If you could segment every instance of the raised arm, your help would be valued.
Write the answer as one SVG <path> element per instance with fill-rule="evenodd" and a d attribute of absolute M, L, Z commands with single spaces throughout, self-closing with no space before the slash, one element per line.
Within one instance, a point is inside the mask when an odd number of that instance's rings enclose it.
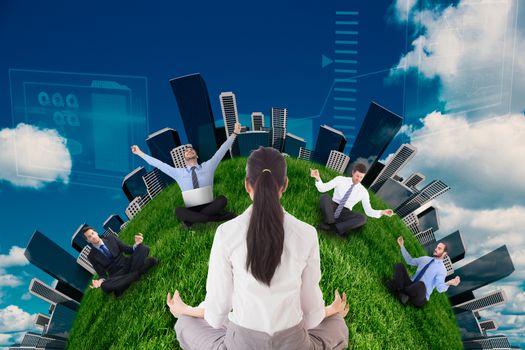
<path fill-rule="evenodd" d="M 338 176 L 333 179 L 327 183 L 323 183 L 322 179 L 321 178 L 317 169 L 310 169 L 310 176 L 315 178 L 315 185 L 319 192 L 323 193 L 328 191 L 334 188 L 337 184 L 342 176 Z"/>
<path fill-rule="evenodd" d="M 215 153 L 212 158 L 211 158 L 206 162 L 205 163 L 213 169 L 215 169 L 223 158 L 227 151 L 230 149 L 234 142 L 236 137 L 240 132 L 241 127 L 239 123 L 237 123 L 236 122 L 234 131 Z"/>
<path fill-rule="evenodd" d="M 400 247 L 402 255 L 407 264 L 411 265 L 412 266 L 418 266 L 420 258 L 412 258 L 404 246 L 404 240 L 402 236 L 400 236 L 397 240 L 398 243 Z"/>
<path fill-rule="evenodd" d="M 150 165 L 157 168 L 172 178 L 177 181 L 180 175 L 180 171 L 183 171 L 183 169 L 175 168 L 167 164 L 162 162 L 157 159 L 150 156 L 141 151 L 139 147 L 134 144 L 131 148 L 132 153 L 140 157 L 144 160 Z"/>

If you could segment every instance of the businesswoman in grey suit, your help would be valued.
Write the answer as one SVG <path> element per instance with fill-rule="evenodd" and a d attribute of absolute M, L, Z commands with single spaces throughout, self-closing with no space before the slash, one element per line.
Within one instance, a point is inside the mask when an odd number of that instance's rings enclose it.
<path fill-rule="evenodd" d="M 288 184 L 286 173 L 286 163 L 282 155 L 273 148 L 260 148 L 251 154 L 247 161 L 245 187 L 253 203 L 243 214 L 219 226 L 216 232 L 210 256 L 205 299 L 197 308 L 185 305 L 178 291 L 167 295 L 167 304 L 172 314 L 178 318 L 175 328 L 182 349 L 341 349 L 348 346 L 348 330 L 344 318 L 348 312 L 345 292 L 341 297 L 336 290 L 334 302 L 326 308 L 319 285 L 321 276 L 319 247 L 316 228 L 297 219 L 282 208 L 280 199 Z"/>

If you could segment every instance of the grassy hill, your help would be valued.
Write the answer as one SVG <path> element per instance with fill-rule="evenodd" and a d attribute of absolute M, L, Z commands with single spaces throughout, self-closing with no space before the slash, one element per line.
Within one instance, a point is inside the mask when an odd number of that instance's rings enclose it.
<path fill-rule="evenodd" d="M 174 218 L 174 208 L 183 204 L 179 188 L 174 185 L 164 191 L 144 208 L 121 234 L 121 239 L 129 243 L 136 232 L 144 232 L 144 242 L 151 247 L 151 253 L 162 261 L 152 272 L 130 287 L 120 299 L 105 295 L 99 290 L 88 290 L 81 304 L 68 344 L 68 349 L 179 349 L 173 328 L 176 319 L 170 314 L 165 304 L 167 292 L 177 289 L 188 304 L 195 305 L 204 299 L 208 259 L 217 223 L 194 225 L 191 232 L 187 230 Z M 381 282 L 385 276 L 391 276 L 393 263 L 403 261 L 395 239 L 401 234 L 405 237 L 406 247 L 413 256 L 424 255 L 423 249 L 397 216 L 378 219 L 369 218 L 367 225 L 345 241 L 332 233 L 319 231 L 322 276 L 321 285 L 326 303 L 331 304 L 335 287 L 347 293 L 351 311 L 346 319 L 349 329 L 350 349 L 462 349 L 461 340 L 449 302 L 445 294 L 434 293 L 429 303 L 421 310 L 402 306 L 390 295 Z M 319 194 L 309 176 L 311 163 L 294 159 L 287 159 L 289 186 L 282 199 L 283 207 L 292 215 L 315 226 L 320 221 Z M 221 163 L 215 175 L 215 194 L 225 194 L 229 200 L 228 209 L 239 214 L 251 203 L 244 189 L 245 159 L 237 158 Z M 321 177 L 326 180 L 336 176 L 334 172 L 321 169 Z M 371 196 L 373 208 L 387 208 L 381 201 Z"/>

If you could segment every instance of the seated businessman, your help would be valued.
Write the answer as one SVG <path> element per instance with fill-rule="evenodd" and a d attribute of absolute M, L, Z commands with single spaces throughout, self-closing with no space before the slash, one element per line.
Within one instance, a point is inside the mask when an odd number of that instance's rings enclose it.
<path fill-rule="evenodd" d="M 384 215 L 388 216 L 392 216 L 394 212 L 390 209 L 382 210 L 376 210 L 371 207 L 370 202 L 369 194 L 367 190 L 361 183 L 367 171 L 365 164 L 358 163 L 353 166 L 352 177 L 338 176 L 326 183 L 322 182 L 318 169 L 310 169 L 310 176 L 316 179 L 315 185 L 319 192 L 326 192 L 335 188 L 333 198 L 326 194 L 320 196 L 320 205 L 323 218 L 323 222 L 318 227 L 327 231 L 335 231 L 341 236 L 346 236 L 348 232 L 363 226 L 366 222 L 366 216 L 351 210 L 358 202 L 362 202 L 363 208 L 367 216 L 378 218 Z"/>
<path fill-rule="evenodd" d="M 198 158 L 197 151 L 191 147 L 187 147 L 184 152 L 186 168 L 175 168 L 152 157 L 142 152 L 138 146 L 134 145 L 131 148 L 131 152 L 139 156 L 152 166 L 157 168 L 175 180 L 183 192 L 207 186 L 213 186 L 214 172 L 227 151 L 230 149 L 236 137 L 241 131 L 240 123 L 236 123 L 233 132 L 228 139 L 224 142 L 211 159 L 201 164 L 198 163 Z M 212 221 L 221 221 L 230 220 L 237 215 L 223 210 L 227 204 L 227 200 L 225 196 L 221 195 L 209 203 L 188 208 L 184 207 L 176 208 L 175 213 L 178 219 L 188 228 L 194 223 L 204 223 Z"/>
<path fill-rule="evenodd" d="M 446 243 L 439 243 L 434 250 L 432 257 L 426 256 L 416 258 L 412 258 L 404 246 L 404 241 L 403 237 L 399 237 L 397 241 L 400 247 L 402 255 L 408 265 L 417 266 L 415 274 L 410 278 L 404 265 L 401 263 L 394 265 L 394 276 L 392 280 L 386 281 L 386 286 L 400 301 L 404 306 L 409 300 L 415 307 L 422 307 L 427 303 L 434 289 L 441 293 L 447 291 L 450 286 L 457 286 L 460 282 L 459 276 L 446 282 L 447 271 L 443 261 L 447 254 L 448 247 Z"/>
<path fill-rule="evenodd" d="M 83 229 L 83 233 L 87 241 L 91 244 L 92 248 L 88 256 L 88 259 L 100 278 L 92 281 L 91 288 L 100 288 L 106 293 L 114 292 L 115 296 L 119 297 L 133 282 L 139 279 L 141 275 L 147 272 L 158 263 L 157 259 L 152 257 L 148 257 L 150 248 L 143 244 L 143 236 L 140 234 L 134 236 L 135 243 L 132 247 L 124 243 L 119 239 L 113 236 L 102 238 L 91 227 L 87 226 Z M 124 253 L 130 254 L 126 257 Z"/>

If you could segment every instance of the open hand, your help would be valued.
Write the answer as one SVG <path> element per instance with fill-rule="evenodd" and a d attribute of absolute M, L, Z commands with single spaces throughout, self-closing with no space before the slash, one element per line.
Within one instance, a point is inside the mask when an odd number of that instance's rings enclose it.
<path fill-rule="evenodd" d="M 397 242 L 401 248 L 402 247 L 404 246 L 404 239 L 401 235 L 400 237 L 398 237 Z"/>
<path fill-rule="evenodd" d="M 171 313 L 177 318 L 184 314 L 188 307 L 183 301 L 180 296 L 178 290 L 176 290 L 173 295 L 173 297 L 172 298 L 170 293 L 167 294 L 167 298 L 166 303 L 169 308 Z"/>
<path fill-rule="evenodd" d="M 394 215 L 394 213 L 392 209 L 386 209 L 382 211 L 382 215 L 387 215 L 385 216 L 392 217 L 390 216 Z"/>
<path fill-rule="evenodd" d="M 239 123 L 235 123 L 234 128 L 234 133 L 239 134 L 241 131 L 241 124 Z"/>
<path fill-rule="evenodd" d="M 448 285 L 455 286 L 459 285 L 461 281 L 460 282 L 460 278 L 461 277 L 457 276 L 456 277 L 452 279 L 447 282 Z"/>
<path fill-rule="evenodd" d="M 320 178 L 319 171 L 316 169 L 310 169 L 310 176 L 316 179 L 316 180 L 320 180 Z"/>
<path fill-rule="evenodd" d="M 135 245 L 141 244 L 143 241 L 143 235 L 142 233 L 138 233 L 138 234 L 134 236 Z"/>
<path fill-rule="evenodd" d="M 97 280 L 93 280 L 90 286 L 90 288 L 94 289 L 95 288 L 100 288 L 102 283 L 103 283 L 104 280 L 103 279 L 99 279 Z"/>

